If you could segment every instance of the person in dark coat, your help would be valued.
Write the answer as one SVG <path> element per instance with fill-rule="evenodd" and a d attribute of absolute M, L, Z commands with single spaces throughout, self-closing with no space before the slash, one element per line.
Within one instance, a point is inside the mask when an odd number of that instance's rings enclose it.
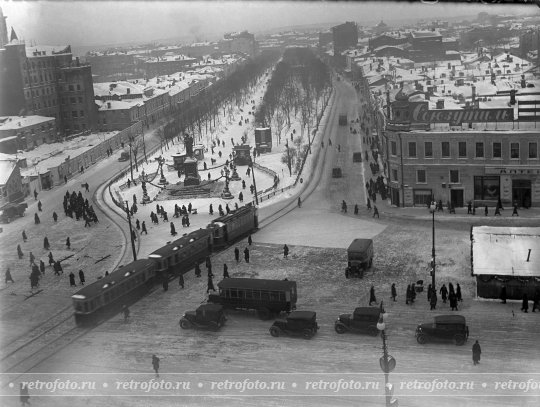
<path fill-rule="evenodd" d="M 49 262 L 49 266 L 54 265 L 55 261 L 53 257 L 52 252 L 50 252 L 48 256 Z"/>
<path fill-rule="evenodd" d="M 85 277 L 84 273 L 82 269 L 80 269 L 78 275 L 79 273 L 79 277 L 81 285 L 84 285 L 85 283 Z"/>
<path fill-rule="evenodd" d="M 379 218 L 379 213 L 378 209 L 376 205 L 373 206 L 374 213 L 373 211 L 373 215 L 372 217 L 378 216 L 376 217 Z"/>
<path fill-rule="evenodd" d="M 370 293 L 369 306 L 371 306 L 373 302 L 377 303 L 377 299 L 376 301 L 374 286 L 372 285 L 370 289 Z"/>
<path fill-rule="evenodd" d="M 236 246 L 234 250 L 235 258 L 238 264 L 239 260 L 240 252 L 238 248 Z M 20 246 L 19 247 L 20 249 Z"/>
<path fill-rule="evenodd" d="M 209 210 L 210 215 L 213 215 L 214 211 L 213 209 L 213 205 L 211 204 L 210 203 Z"/>
<path fill-rule="evenodd" d="M 223 278 L 230 278 L 228 271 L 228 267 L 226 263 L 224 263 L 223 266 Z"/>
<path fill-rule="evenodd" d="M 506 287 L 504 284 L 501 288 L 500 299 L 501 299 L 501 303 L 506 304 L 507 294 Z"/>
<path fill-rule="evenodd" d="M 488 216 L 488 207 L 489 206 L 485 205 L 485 208 L 484 213 L 485 211 L 485 216 Z"/>
<path fill-rule="evenodd" d="M 136 219 L 136 229 L 139 230 L 140 230 L 140 223 L 139 219 Z"/>
<path fill-rule="evenodd" d="M 498 206 L 497 206 L 495 210 L 494 216 L 501 216 L 500 210 Z"/>
<path fill-rule="evenodd" d="M 40 224 L 40 219 L 37 213 L 36 213 L 34 217 L 35 222 L 36 226 L 38 224 Z"/>
<path fill-rule="evenodd" d="M 515 216 L 519 216 L 518 212 L 518 208 L 517 204 L 514 204 L 513 208 L 512 217 L 515 215 Z"/>
<path fill-rule="evenodd" d="M 436 290 L 432 288 L 432 292 L 430 298 L 430 310 L 434 310 L 436 309 L 437 299 L 437 294 Z"/>
<path fill-rule="evenodd" d="M 175 236 L 177 233 L 175 229 L 174 223 L 172 221 L 170 224 L 170 232 L 172 236 Z"/>
<path fill-rule="evenodd" d="M 44 261 L 40 259 L 40 266 L 39 264 L 40 272 L 43 274 L 45 274 L 45 263 L 43 262 Z"/>
<path fill-rule="evenodd" d="M 455 294 L 455 292 L 454 287 L 452 283 L 449 283 L 449 287 L 448 285 L 449 290 L 448 292 L 450 296 L 450 294 Z"/>
<path fill-rule="evenodd" d="M 412 286 L 408 285 L 406 291 L 406 305 L 410 305 L 409 304 L 411 301 L 411 287 Z"/>
<path fill-rule="evenodd" d="M 49 250 L 50 246 L 48 239 L 48 237 L 44 237 L 44 241 L 43 245 L 45 250 Z"/>
<path fill-rule="evenodd" d="M 416 292 L 415 283 L 412 283 L 411 286 L 411 301 L 413 304 L 416 298 Z"/>
<path fill-rule="evenodd" d="M 179 285 L 183 290 L 184 288 L 184 278 L 182 273 L 180 273 L 179 276 Z"/>
<path fill-rule="evenodd" d="M 370 198 L 367 198 L 367 209 L 370 210 L 372 209 L 371 205 L 371 201 Z"/>
<path fill-rule="evenodd" d="M 20 244 L 18 244 L 17 247 L 17 252 L 19 259 L 22 259 L 23 258 L 23 254 L 22 250 L 20 246 Z"/>
<path fill-rule="evenodd" d="M 430 301 L 432 290 L 432 286 L 433 285 L 429 284 L 427 290 L 427 298 L 428 302 Z"/>
<path fill-rule="evenodd" d="M 27 240 L 27 236 L 24 230 L 23 229 L 22 234 L 23 242 L 26 242 Z"/>
<path fill-rule="evenodd" d="M 244 251 L 244 256 L 246 264 L 247 263 L 249 263 L 250 253 L 248 248 L 246 247 Z"/>
<path fill-rule="evenodd" d="M 441 297 L 443 301 L 443 303 L 446 303 L 448 293 L 448 289 L 446 288 L 445 284 L 443 284 L 439 291 L 441 295 Z"/>
<path fill-rule="evenodd" d="M 358 215 L 359 209 L 358 204 L 355 204 L 354 209 L 354 214 L 357 215 Z"/>
<path fill-rule="evenodd" d="M 8 267 L 5 273 L 5 283 L 7 284 L 9 282 L 14 283 L 14 281 L 12 277 L 10 272 L 10 268 Z"/>
<path fill-rule="evenodd" d="M 56 212 L 53 212 L 53 216 L 52 214 L 54 222 L 57 222 L 58 216 Z"/>
<path fill-rule="evenodd" d="M 75 274 L 74 276 L 73 272 L 70 272 L 69 276 L 70 286 L 76 286 L 75 279 Z"/>
<path fill-rule="evenodd" d="M 449 300 L 452 312 L 453 310 L 458 311 L 457 304 L 457 295 L 454 293 L 452 293 L 451 295 L 450 293 Z"/>
<path fill-rule="evenodd" d="M 252 246 L 250 245 L 252 245 L 252 240 L 251 233 L 248 237 L 248 245 Z"/>
<path fill-rule="evenodd" d="M 141 236 L 142 234 L 143 233 L 148 234 L 145 223 L 145 221 L 143 221 L 141 227 Z"/>
<path fill-rule="evenodd" d="M 534 295 L 533 300 L 533 305 L 532 312 L 535 312 L 536 309 L 540 310 L 540 289 L 537 288 Z"/>
<path fill-rule="evenodd" d="M 35 259 L 35 257 L 31 251 L 29 252 L 29 256 L 30 264 L 32 265 L 34 263 Z"/>
<path fill-rule="evenodd" d="M 42 211 L 42 205 L 41 201 L 38 201 L 38 211 Z"/>
<path fill-rule="evenodd" d="M 395 283 L 392 283 L 391 290 L 391 297 L 395 303 L 396 300 L 397 294 L 397 293 L 395 285 Z"/>
<path fill-rule="evenodd" d="M 61 265 L 59 261 L 55 261 L 53 268 L 55 272 L 55 275 L 60 275 L 61 272 L 63 275 L 63 270 Z"/>
<path fill-rule="evenodd" d="M 196 277 L 201 277 L 201 272 L 200 267 L 198 262 L 196 262 L 195 265 L 194 269 Z"/>
<path fill-rule="evenodd" d="M 168 222 L 168 216 L 167 212 L 163 210 L 162 212 L 163 218 L 163 220 L 164 222 Z"/>
<path fill-rule="evenodd" d="M 70 239 L 68 236 L 66 239 L 66 246 L 69 251 L 71 246 Z"/>
<path fill-rule="evenodd" d="M 469 201 L 467 207 L 467 214 L 472 214 L 472 203 L 473 202 Z"/>
<path fill-rule="evenodd" d="M 481 348 L 477 339 L 476 341 L 473 345 L 472 350 L 472 354 L 473 364 L 475 365 L 479 364 L 479 363 L 481 356 Z"/>
<path fill-rule="evenodd" d="M 214 287 L 212 278 L 209 274 L 207 281 L 207 295 L 211 289 L 213 291 L 215 292 L 216 291 Z"/>
<path fill-rule="evenodd" d="M 528 297 L 526 293 L 524 293 L 522 299 L 522 306 L 521 310 L 526 313 L 528 313 L 528 307 L 529 309 L 528 302 Z"/>
<path fill-rule="evenodd" d="M 159 373 L 160 361 L 159 356 L 158 358 L 155 354 L 153 355 L 152 356 L 152 362 L 153 370 L 155 371 L 156 375 L 156 377 L 159 377 Z"/>
<path fill-rule="evenodd" d="M 456 292 L 456 298 L 458 302 L 459 302 L 463 301 L 462 297 L 461 288 L 459 283 L 457 283 Z"/>
<path fill-rule="evenodd" d="M 289 250 L 288 246 L 285 244 L 283 248 L 283 250 L 284 258 L 288 258 Z"/>
<path fill-rule="evenodd" d="M 168 276 L 165 276 L 162 283 L 163 291 L 168 291 L 169 282 L 168 281 Z"/>

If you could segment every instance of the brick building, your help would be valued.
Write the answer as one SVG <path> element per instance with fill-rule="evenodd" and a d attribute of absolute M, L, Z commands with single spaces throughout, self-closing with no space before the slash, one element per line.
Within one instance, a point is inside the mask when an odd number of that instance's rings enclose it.
<path fill-rule="evenodd" d="M 14 155 L 18 150 L 30 150 L 44 143 L 51 143 L 57 140 L 57 133 L 56 122 L 53 117 L 35 116 L 14 116 L 0 117 L 0 152 Z"/>

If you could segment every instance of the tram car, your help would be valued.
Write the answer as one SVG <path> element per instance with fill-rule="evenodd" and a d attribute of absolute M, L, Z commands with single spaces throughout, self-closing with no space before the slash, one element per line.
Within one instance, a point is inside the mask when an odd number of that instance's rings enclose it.
<path fill-rule="evenodd" d="M 203 263 L 207 256 L 219 249 L 231 244 L 240 238 L 254 231 L 258 226 L 258 215 L 257 208 L 250 203 L 216 219 L 205 228 L 194 231 L 168 243 L 150 254 L 147 259 L 135 261 L 117 269 L 107 276 L 95 282 L 84 287 L 72 296 L 76 324 L 81 325 L 96 323 L 120 311 L 122 306 L 132 304 L 145 294 L 155 284 L 161 284 L 166 279 L 171 279 L 192 269 L 195 263 Z"/>
<path fill-rule="evenodd" d="M 147 259 L 135 261 L 125 266 L 120 267 L 108 275 L 91 284 L 84 287 L 72 296 L 76 325 L 90 325 L 104 319 L 109 316 L 121 310 L 122 306 L 131 304 L 147 292 L 153 286 L 156 268 L 154 261 Z"/>
<path fill-rule="evenodd" d="M 209 228 L 213 228 L 213 243 L 216 248 L 221 248 L 227 246 L 229 242 L 233 242 L 242 237 L 245 236 L 258 227 L 258 210 L 251 202 L 249 204 L 216 219 L 209 225 Z"/>

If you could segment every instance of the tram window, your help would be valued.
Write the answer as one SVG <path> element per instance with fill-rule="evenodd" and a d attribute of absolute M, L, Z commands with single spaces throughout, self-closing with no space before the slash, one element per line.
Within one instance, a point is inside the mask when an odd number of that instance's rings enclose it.
<path fill-rule="evenodd" d="M 245 292 L 242 290 L 238 290 L 238 298 L 242 299 L 245 298 Z"/>
<path fill-rule="evenodd" d="M 261 294 L 261 300 L 269 300 L 270 298 L 269 292 L 267 291 L 262 291 Z"/>
<path fill-rule="evenodd" d="M 281 301 L 285 301 L 285 293 L 283 292 L 279 292 L 279 300 Z"/>
<path fill-rule="evenodd" d="M 253 299 L 253 291 L 251 290 L 246 290 L 245 293 L 245 298 L 248 299 Z"/>
<path fill-rule="evenodd" d="M 275 291 L 271 291 L 269 294 L 270 296 L 270 300 L 273 301 L 278 301 L 279 299 L 279 293 Z"/>
<path fill-rule="evenodd" d="M 231 289 L 230 292 L 230 297 L 233 298 L 238 298 L 238 293 L 237 289 Z"/>
<path fill-rule="evenodd" d="M 75 305 L 76 311 L 80 311 L 79 312 L 83 310 L 83 304 L 79 302 L 76 302 L 76 307 Z"/>
<path fill-rule="evenodd" d="M 262 299 L 261 298 L 261 292 L 258 290 L 253 290 L 253 299 L 258 300 Z"/>
<path fill-rule="evenodd" d="M 109 293 L 105 293 L 104 296 L 105 302 L 108 303 L 110 299 L 110 297 Z"/>

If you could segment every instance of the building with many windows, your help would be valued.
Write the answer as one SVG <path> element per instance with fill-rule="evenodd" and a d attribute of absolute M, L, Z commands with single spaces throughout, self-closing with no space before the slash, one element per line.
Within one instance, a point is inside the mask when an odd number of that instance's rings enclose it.
<path fill-rule="evenodd" d="M 53 117 L 35 116 L 14 116 L 0 117 L 0 149 L 1 153 L 14 154 L 19 150 L 30 150 L 44 143 L 49 143 L 57 141 L 57 132 L 55 120 Z"/>

